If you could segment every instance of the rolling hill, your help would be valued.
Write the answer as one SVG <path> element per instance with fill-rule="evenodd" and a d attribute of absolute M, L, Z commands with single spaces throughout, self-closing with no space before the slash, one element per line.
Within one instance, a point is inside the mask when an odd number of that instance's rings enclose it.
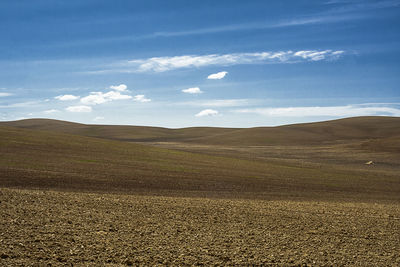
<path fill-rule="evenodd" d="M 0 187 L 9 187 L 132 193 L 192 195 L 199 196 L 267 198 L 329 198 L 394 199 L 400 199 L 400 185 L 398 175 L 378 169 L 358 168 L 349 167 L 337 168 L 332 165 L 304 165 L 302 160 L 295 162 L 262 160 L 255 157 L 249 158 L 240 158 L 232 154 L 218 155 L 188 152 L 162 148 L 124 141 L 138 140 L 176 140 L 187 142 L 217 143 L 224 138 L 227 144 L 243 145 L 240 141 L 245 132 L 247 138 L 258 144 L 247 132 L 252 132 L 255 136 L 265 133 L 262 137 L 270 143 L 265 136 L 279 141 L 277 133 L 288 131 L 293 138 L 285 141 L 296 142 L 294 133 L 307 132 L 301 138 L 308 136 L 329 136 L 324 140 L 335 141 L 339 137 L 358 138 L 385 137 L 395 143 L 399 140 L 390 136 L 396 134 L 398 118 L 380 118 L 380 130 L 372 130 L 367 127 L 358 129 L 351 123 L 358 122 L 358 125 L 378 118 L 363 118 L 320 123 L 269 128 L 239 129 L 205 128 L 191 128 L 175 130 L 149 127 L 110 126 L 86 125 L 48 120 L 32 120 L 4 123 L 0 124 Z M 346 133 L 333 129 L 335 124 Z M 354 128 L 353 132 L 349 134 L 349 128 Z M 93 135 L 98 137 L 84 136 Z"/>
<path fill-rule="evenodd" d="M 286 145 L 312 145 L 324 143 L 333 143 L 353 141 L 369 141 L 369 145 L 364 145 L 367 149 L 377 142 L 380 149 L 393 149 L 393 143 L 397 144 L 400 136 L 400 117 L 376 117 L 356 117 L 322 122 L 298 124 L 273 127 L 237 128 L 195 127 L 190 128 L 174 129 L 155 127 L 131 126 L 89 125 L 46 119 L 32 119 L 8 122 L 1 122 L 0 125 L 29 129 L 50 131 L 55 132 L 123 141 L 136 142 L 177 142 L 216 145 L 241 146 Z"/>

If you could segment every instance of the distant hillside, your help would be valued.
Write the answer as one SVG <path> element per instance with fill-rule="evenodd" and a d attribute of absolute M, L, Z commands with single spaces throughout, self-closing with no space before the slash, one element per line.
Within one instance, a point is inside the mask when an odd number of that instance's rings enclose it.
<path fill-rule="evenodd" d="M 72 134 L 84 136 L 93 137 L 123 141 L 140 142 L 182 141 L 186 141 L 202 137 L 228 133 L 236 129 L 207 127 L 197 127 L 177 129 L 171 129 L 159 127 L 133 126 L 107 125 L 91 125 L 75 123 L 64 121 L 45 119 L 26 119 L 28 120 L 23 120 L 7 122 L 0 122 L 0 125 L 29 129 Z"/>
<path fill-rule="evenodd" d="M 325 143 L 334 143 L 346 141 L 361 141 L 375 139 L 382 139 L 400 137 L 400 118 L 396 117 L 356 117 L 350 118 L 313 123 L 296 124 L 274 127 L 262 127 L 243 129 L 238 130 L 234 132 L 227 132 L 223 134 L 199 138 L 193 141 L 204 143 L 215 144 L 238 145 L 242 144 L 247 145 L 257 146 L 264 145 L 309 145 Z"/>
<path fill-rule="evenodd" d="M 1 122 L 0 125 L 31 129 L 64 133 L 124 141 L 139 142 L 185 142 L 192 143 L 237 146 L 288 145 L 308 145 L 349 141 L 370 141 L 375 140 L 382 148 L 390 148 L 393 143 L 397 144 L 400 136 L 400 117 L 377 117 L 357 117 L 321 122 L 289 125 L 274 127 L 234 128 L 197 127 L 177 129 L 171 129 L 156 127 L 130 126 L 96 125 L 88 125 L 55 120 L 41 119 L 32 119 L 9 122 Z"/>

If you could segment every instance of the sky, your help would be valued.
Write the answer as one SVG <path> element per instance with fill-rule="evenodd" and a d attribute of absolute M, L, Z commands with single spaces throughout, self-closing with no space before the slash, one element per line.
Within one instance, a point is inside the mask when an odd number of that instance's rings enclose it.
<path fill-rule="evenodd" d="M 0 8 L 0 121 L 6 121 L 33 118 L 46 118 L 93 124 L 115 124 L 157 126 L 175 128 L 198 126 L 241 127 L 272 126 L 369 115 L 400 116 L 400 0 L 292 0 L 250 1 L 222 0 L 218 1 L 156 0 L 137 1 L 121 0 L 1 0 Z"/>

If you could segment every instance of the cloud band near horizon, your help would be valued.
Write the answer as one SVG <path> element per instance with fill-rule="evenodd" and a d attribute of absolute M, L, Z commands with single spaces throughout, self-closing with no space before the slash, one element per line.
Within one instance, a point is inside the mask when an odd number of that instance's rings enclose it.
<path fill-rule="evenodd" d="M 345 117 L 368 116 L 378 116 L 382 115 L 389 116 L 400 116 L 400 108 L 392 105 L 376 105 L 372 103 L 370 104 L 362 104 L 339 106 L 333 106 L 321 107 L 317 106 L 309 107 L 288 107 L 266 108 L 251 108 L 234 110 L 233 112 L 238 113 L 243 113 L 256 114 L 264 116 L 275 117 Z"/>

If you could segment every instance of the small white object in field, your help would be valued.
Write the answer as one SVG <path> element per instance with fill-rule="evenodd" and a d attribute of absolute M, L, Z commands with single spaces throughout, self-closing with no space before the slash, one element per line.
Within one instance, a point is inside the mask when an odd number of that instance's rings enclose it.
<path fill-rule="evenodd" d="M 375 164 L 373 162 L 373 161 L 369 161 L 364 164 L 369 165 Z"/>

